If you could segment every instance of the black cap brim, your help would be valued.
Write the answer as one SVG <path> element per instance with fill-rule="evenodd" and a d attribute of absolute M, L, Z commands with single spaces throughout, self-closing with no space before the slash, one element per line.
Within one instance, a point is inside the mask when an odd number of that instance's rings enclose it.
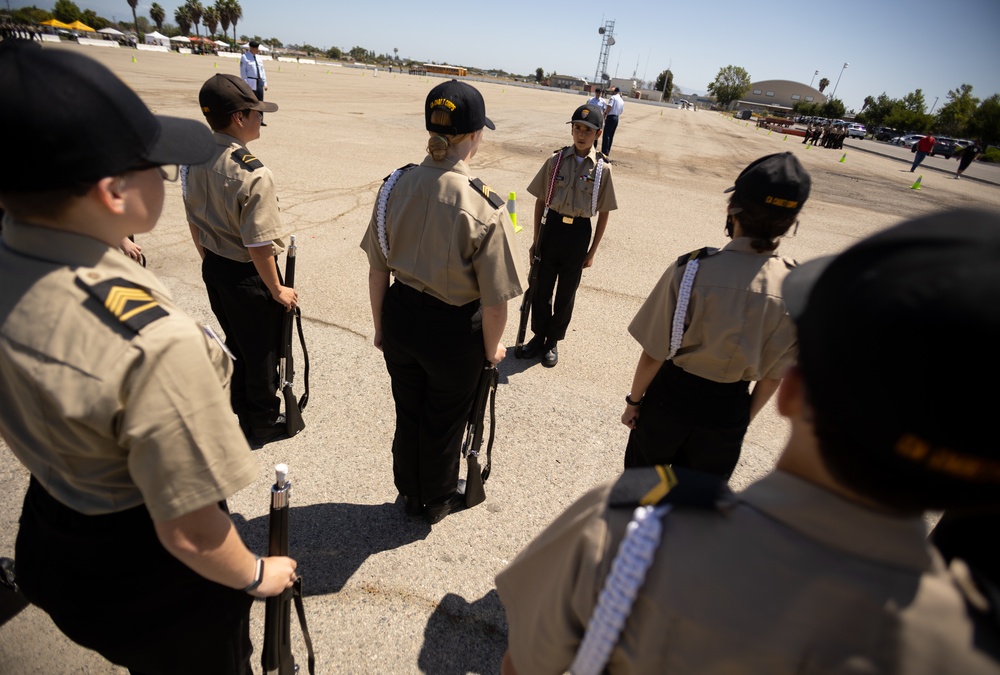
<path fill-rule="evenodd" d="M 249 109 L 262 112 L 276 112 L 279 108 L 277 104 L 272 102 L 258 101 L 257 104 L 249 106 Z"/>
<path fill-rule="evenodd" d="M 215 144 L 211 131 L 202 123 L 190 119 L 162 116 L 155 116 L 160 125 L 160 133 L 154 144 L 144 155 L 142 159 L 153 164 L 164 165 L 176 164 L 193 165 L 202 164 L 210 158 Z"/>
<path fill-rule="evenodd" d="M 484 121 L 485 127 L 490 129 L 491 130 L 495 130 L 495 124 L 488 117 L 484 117 Z"/>
<path fill-rule="evenodd" d="M 793 320 L 798 320 L 804 313 L 808 306 L 808 300 L 813 288 L 828 266 L 835 260 L 837 256 L 827 256 L 812 260 L 797 266 L 791 270 L 784 280 L 782 286 L 782 298 L 789 313 Z"/>

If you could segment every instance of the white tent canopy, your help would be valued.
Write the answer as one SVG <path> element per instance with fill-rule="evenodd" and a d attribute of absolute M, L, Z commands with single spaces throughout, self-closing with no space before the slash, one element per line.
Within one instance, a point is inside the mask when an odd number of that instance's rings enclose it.
<path fill-rule="evenodd" d="M 166 36 L 155 31 L 145 34 L 145 44 L 153 44 L 165 46 L 169 46 L 169 38 Z"/>
<path fill-rule="evenodd" d="M 118 30 L 111 27 L 107 27 L 96 31 L 99 33 L 110 35 L 119 36 L 124 36 L 124 33 Z"/>
<path fill-rule="evenodd" d="M 258 50 L 263 53 L 270 53 L 270 48 L 263 44 L 260 44 Z M 244 49 L 244 50 L 248 48 L 249 43 L 245 43 L 239 46 Z"/>
<path fill-rule="evenodd" d="M 189 43 L 191 42 L 189 38 L 185 36 L 175 36 L 169 39 L 173 42 L 185 43 Z"/>
<path fill-rule="evenodd" d="M 214 41 L 216 45 L 221 46 L 229 46 L 229 43 L 219 40 L 215 40 L 217 41 Z"/>

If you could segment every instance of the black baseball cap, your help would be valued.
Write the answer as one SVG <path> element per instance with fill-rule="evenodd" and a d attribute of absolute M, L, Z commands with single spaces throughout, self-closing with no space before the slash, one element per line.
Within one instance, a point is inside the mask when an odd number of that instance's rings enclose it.
<path fill-rule="evenodd" d="M 274 112 L 278 110 L 277 104 L 258 100 L 255 94 L 242 78 L 229 74 L 216 74 L 209 78 L 203 85 L 199 93 L 199 101 L 203 114 L 207 115 L 212 114 L 227 115 L 232 113 L 250 109 L 265 112 Z"/>
<path fill-rule="evenodd" d="M 1000 213 L 976 210 L 951 210 L 909 221 L 863 240 L 838 256 L 819 259 L 794 268 L 783 283 L 783 299 L 798 328 L 799 364 L 809 400 L 824 428 L 816 430 L 821 442 L 824 435 L 843 439 L 836 446 L 853 457 L 834 456 L 823 450 L 827 466 L 858 466 L 853 487 L 876 498 L 893 484 L 920 484 L 929 508 L 947 508 L 949 503 L 934 504 L 933 499 L 976 499 L 991 491 L 993 501 L 1000 502 L 1000 447 L 993 430 L 997 398 L 994 388 L 1000 379 L 1000 361 L 996 354 L 1000 332 Z"/>
<path fill-rule="evenodd" d="M 260 44 L 258 41 L 253 40 L 249 41 L 248 46 L 250 48 L 259 48 Z"/>
<path fill-rule="evenodd" d="M 117 175 L 140 165 L 200 164 L 211 156 L 213 145 L 210 131 L 200 121 L 154 115 L 136 93 L 104 66 L 86 56 L 24 40 L 3 40 L 0 44 L 0 91 L 4 91 L 4 103 L 0 107 L 0 127 L 7 131 L 4 145 L 7 161 L 0 166 L 0 190 L 12 192 L 37 192 L 90 184 L 104 177 Z"/>
<path fill-rule="evenodd" d="M 800 210 L 809 195 L 811 187 L 811 177 L 792 152 L 786 152 L 764 156 L 754 161 L 743 170 L 735 181 L 735 185 L 723 191 L 727 193 L 736 191 L 738 198 L 745 203 L 752 203 L 772 211 L 776 214 L 794 213 Z"/>
<path fill-rule="evenodd" d="M 584 104 L 576 109 L 569 124 L 576 123 L 582 124 L 596 130 L 602 129 L 604 121 L 602 113 L 598 107 L 592 104 Z"/>
<path fill-rule="evenodd" d="M 456 135 L 475 132 L 483 128 L 495 129 L 495 125 L 486 115 L 484 99 L 479 91 L 470 85 L 453 79 L 436 86 L 428 93 L 425 104 L 425 124 L 428 131 L 451 135 Z M 452 126 L 431 123 L 431 114 L 438 109 L 446 110 L 451 116 Z"/>

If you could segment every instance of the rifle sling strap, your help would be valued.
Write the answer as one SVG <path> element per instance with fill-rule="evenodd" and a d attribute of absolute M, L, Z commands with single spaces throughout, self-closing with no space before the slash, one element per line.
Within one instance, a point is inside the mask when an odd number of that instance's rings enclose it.
<path fill-rule="evenodd" d="M 308 670 L 311 675 L 315 675 L 315 656 L 310 636 L 307 627 L 305 616 L 303 601 L 302 577 L 298 576 L 293 584 L 293 597 L 298 617 L 303 639 L 307 649 L 308 659 Z"/>
<path fill-rule="evenodd" d="M 495 435 L 495 398 L 499 375 L 498 371 L 495 367 L 492 371 L 492 381 L 490 389 L 490 433 L 486 453 L 487 457 L 482 472 L 482 479 L 485 484 L 491 472 L 491 463 L 492 451 Z"/>
<path fill-rule="evenodd" d="M 309 361 L 302 325 L 301 310 L 296 306 L 295 313 L 296 325 L 303 356 L 303 384 L 304 388 L 303 395 L 299 398 L 298 405 L 300 412 L 304 410 L 308 402 L 309 394 Z"/>

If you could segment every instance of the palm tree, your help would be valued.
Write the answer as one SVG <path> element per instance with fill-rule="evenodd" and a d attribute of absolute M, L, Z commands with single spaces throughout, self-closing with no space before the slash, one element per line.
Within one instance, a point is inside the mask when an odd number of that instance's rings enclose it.
<path fill-rule="evenodd" d="M 204 9 L 202 20 L 210 37 L 214 36 L 219 23 L 219 17 L 216 8 L 212 6 L 209 6 Z"/>
<path fill-rule="evenodd" d="M 191 25 L 191 21 L 186 12 L 186 8 L 182 6 L 176 9 L 175 12 L 174 17 L 179 29 L 181 35 L 186 36 L 190 31 Z"/>
<path fill-rule="evenodd" d="M 229 0 L 216 0 L 215 8 L 223 34 L 227 36 L 228 31 L 230 24 L 230 17 Z"/>
<path fill-rule="evenodd" d="M 136 8 L 139 0 L 127 0 L 129 5 L 132 10 L 133 16 L 133 27 L 137 34 L 137 39 L 141 41 L 142 36 L 138 34 L 138 28 L 136 10 Z"/>
<path fill-rule="evenodd" d="M 196 32 L 196 37 L 198 37 L 200 42 L 200 34 L 198 29 L 204 10 L 204 9 L 199 0 L 186 0 L 184 7 L 187 15 L 190 19 Z"/>
<path fill-rule="evenodd" d="M 821 93 L 828 87 L 830 83 L 829 79 L 824 77 L 819 81 L 818 88 Z"/>
<path fill-rule="evenodd" d="M 163 7 L 158 4 L 155 1 L 151 6 L 149 12 L 150 16 L 156 25 L 158 32 L 162 32 L 163 24 L 166 17 L 166 13 Z"/>
<path fill-rule="evenodd" d="M 234 44 L 236 44 L 236 27 L 238 20 L 243 18 L 241 5 L 240 5 L 238 0 L 228 0 L 230 7 L 230 19 L 233 29 L 233 36 Z"/>

